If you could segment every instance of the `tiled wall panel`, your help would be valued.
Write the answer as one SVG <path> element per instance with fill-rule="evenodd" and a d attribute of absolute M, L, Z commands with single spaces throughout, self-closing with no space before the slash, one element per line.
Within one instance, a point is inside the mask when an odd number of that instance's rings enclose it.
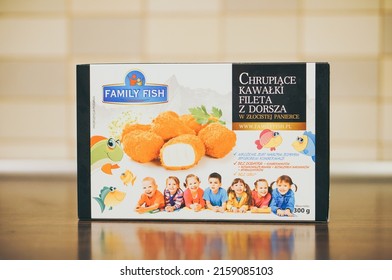
<path fill-rule="evenodd" d="M 372 16 L 366 15 L 341 15 L 311 15 L 307 16 L 303 19 L 304 53 L 311 55 L 321 57 L 345 56 L 349 57 L 372 56 L 377 56 L 380 50 L 379 41 L 379 19 L 376 15 Z"/>
<path fill-rule="evenodd" d="M 0 0 L 0 10 L 4 13 L 54 13 L 52 12 L 59 13 L 64 13 L 66 10 L 66 4 L 67 0 Z"/>
<path fill-rule="evenodd" d="M 104 58 L 121 54 L 130 54 L 138 55 L 141 51 L 142 40 L 141 33 L 141 21 L 137 18 L 128 18 L 104 17 L 94 18 L 77 18 L 72 20 L 71 29 L 72 52 L 75 56 L 92 55 L 100 55 Z"/>
<path fill-rule="evenodd" d="M 284 13 L 296 11 L 299 5 L 300 1 L 296 0 L 276 0 L 272 1 L 268 0 L 246 0 L 242 1 L 234 0 L 229 0 L 224 2 L 229 13 L 240 13 L 244 12 L 253 13 L 262 13 L 277 12 Z"/>
<path fill-rule="evenodd" d="M 197 18 L 192 18 L 181 16 L 175 16 L 173 17 L 152 17 L 146 24 L 146 41 L 144 45 L 147 55 L 159 55 L 163 56 L 168 55 L 172 57 L 179 56 L 212 56 L 218 56 L 219 52 L 219 40 L 220 36 L 219 31 L 219 21 L 214 17 L 209 16 Z"/>
<path fill-rule="evenodd" d="M 392 15 L 388 15 L 384 17 L 383 22 L 383 44 L 384 52 L 388 54 L 392 54 Z"/>
<path fill-rule="evenodd" d="M 26 61 L 15 60 L 9 61 L 0 61 L 0 75 L 1 79 L 0 88 L 0 96 L 4 98 L 15 97 L 25 97 L 27 96 L 36 98 L 65 96 L 67 94 L 68 84 L 66 78 L 66 65 L 65 60 L 55 61 L 42 61 L 38 60 Z"/>
<path fill-rule="evenodd" d="M 2 102 L 0 105 L 0 127 L 2 128 L 0 131 L 0 138 L 10 141 L 25 141 L 26 144 L 31 143 L 30 140 L 39 142 L 39 140 L 47 141 L 61 139 L 66 139 L 69 137 L 65 131 L 66 123 L 66 111 L 67 107 L 62 104 L 62 102 L 48 102 L 43 99 L 37 102 L 29 100 L 28 101 L 18 100 L 14 102 Z"/>
<path fill-rule="evenodd" d="M 371 145 L 364 143 L 338 143 L 332 140 L 331 143 L 331 147 L 330 151 L 331 155 L 331 159 L 334 161 L 374 161 L 379 160 L 378 153 L 378 147 L 375 145 Z"/>
<path fill-rule="evenodd" d="M 321 0 L 304 0 L 304 6 L 305 10 L 319 11 L 323 12 L 334 11 L 344 12 L 357 11 L 363 12 L 372 11 L 379 9 L 380 1 L 368 0 L 327 0 L 329 1 Z"/>
<path fill-rule="evenodd" d="M 200 0 L 196 1 L 192 0 L 167 0 L 163 1 L 159 0 L 147 0 L 147 12 L 152 14 L 157 13 L 164 13 L 168 14 L 179 13 L 185 13 L 192 14 L 196 15 L 200 13 L 204 13 L 206 14 L 213 13 L 218 14 L 221 10 L 223 1 L 217 0 Z"/>
<path fill-rule="evenodd" d="M 274 0 L 198 0 L 100 0 L 1 0 L 0 5 L 0 150 L 1 158 L 68 159 L 75 160 L 76 146 L 75 65 L 82 63 L 111 62 L 177 62 L 328 61 L 331 65 L 331 160 L 392 160 L 392 129 L 390 113 L 392 106 L 392 0 Z"/>
<path fill-rule="evenodd" d="M 377 123 L 378 119 L 377 106 L 376 102 L 360 99 L 355 102 L 345 101 L 341 101 L 331 102 L 331 139 L 341 142 L 346 142 L 347 144 L 354 143 L 364 143 L 375 144 L 377 141 L 377 131 L 378 127 Z"/>
<path fill-rule="evenodd" d="M 296 55 L 298 48 L 298 30 L 297 19 L 294 15 L 282 16 L 269 16 L 267 15 L 262 17 L 254 16 L 241 17 L 237 16 L 233 17 L 229 16 L 225 22 L 224 39 L 224 47 L 225 51 L 228 55 L 245 53 L 254 55 L 261 54 L 275 54 Z"/>
<path fill-rule="evenodd" d="M 48 142 L 50 141 L 22 141 L 18 142 L 5 140 L 0 140 L 0 152 L 2 156 L 1 159 L 14 159 L 18 160 L 33 159 L 37 160 L 54 159 L 69 159 L 76 158 L 76 155 L 69 153 L 69 143 L 63 140 Z M 26 165 L 26 169 L 28 170 L 31 168 Z"/>
<path fill-rule="evenodd" d="M 384 1 L 383 5 L 384 4 L 383 8 L 387 11 L 392 11 L 392 0 L 384 0 Z"/>
<path fill-rule="evenodd" d="M 333 99 L 346 98 L 350 98 L 354 103 L 356 99 L 365 97 L 376 98 L 379 90 L 378 84 L 379 78 L 379 61 L 375 58 L 373 59 L 366 59 L 330 61 L 332 71 L 330 72 L 331 80 L 331 95 Z"/>
<path fill-rule="evenodd" d="M 50 17 L 38 18 L 27 18 L 0 17 L 0 36 L 1 40 L 0 49 L 0 56 L 40 56 L 38 57 L 64 56 L 67 52 L 67 38 L 66 20 L 64 17 L 54 18 Z"/>
<path fill-rule="evenodd" d="M 376 160 L 391 161 L 392 157 L 392 142 L 390 142 L 386 145 L 382 147 L 383 151 L 381 156 L 380 159 L 378 159 Z"/>
<path fill-rule="evenodd" d="M 381 66 L 382 74 L 380 75 L 381 89 L 381 93 L 384 98 L 384 99 L 388 99 L 391 103 L 392 99 L 392 84 L 391 80 L 392 74 L 392 56 L 389 58 L 384 59 L 381 63 L 380 62 Z"/>
<path fill-rule="evenodd" d="M 139 14 L 142 10 L 142 0 L 98 0 L 100 1 L 94 0 L 72 0 L 70 6 L 71 12 L 77 14 L 97 14 L 103 16 L 110 14 Z"/>
<path fill-rule="evenodd" d="M 392 112 L 392 102 L 388 102 L 388 103 L 382 105 L 381 110 L 382 114 L 381 115 L 382 120 L 381 121 L 381 136 L 385 144 L 392 144 L 392 126 L 391 122 L 392 118 L 391 116 Z"/>

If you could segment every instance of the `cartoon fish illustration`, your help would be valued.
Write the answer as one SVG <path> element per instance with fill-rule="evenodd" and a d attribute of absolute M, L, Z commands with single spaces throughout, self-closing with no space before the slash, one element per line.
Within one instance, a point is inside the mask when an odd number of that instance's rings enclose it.
<path fill-rule="evenodd" d="M 98 203 L 101 209 L 101 213 L 106 209 L 104 208 L 108 207 L 108 210 L 112 210 L 113 206 L 115 206 L 122 202 L 124 200 L 126 193 L 119 191 L 114 187 L 112 187 L 104 186 L 101 190 L 99 196 L 100 197 L 93 197 Z"/>
<path fill-rule="evenodd" d="M 257 149 L 261 150 L 263 148 L 270 148 L 270 151 L 275 151 L 277 147 L 281 144 L 283 140 L 281 136 L 278 132 L 271 131 L 270 129 L 265 129 L 259 134 L 259 139 L 255 141 L 255 143 L 257 147 Z"/>
<path fill-rule="evenodd" d="M 100 167 L 103 172 L 107 174 L 112 175 L 112 169 L 116 169 L 120 167 L 118 164 L 111 164 L 114 162 L 119 162 L 123 157 L 123 151 L 120 144 L 120 140 L 115 140 L 112 138 L 108 138 L 101 136 L 92 136 L 90 140 L 91 154 L 91 163 L 92 169 L 96 169 L 96 168 Z"/>
<path fill-rule="evenodd" d="M 296 151 L 311 157 L 314 162 L 315 162 L 315 134 L 309 131 L 305 131 L 302 135 L 297 137 L 296 141 L 293 142 L 292 145 Z"/>
<path fill-rule="evenodd" d="M 126 170 L 125 172 L 120 175 L 120 179 L 123 181 L 124 185 L 128 186 L 128 184 L 132 184 L 133 187 L 136 179 L 136 177 L 130 170 Z"/>

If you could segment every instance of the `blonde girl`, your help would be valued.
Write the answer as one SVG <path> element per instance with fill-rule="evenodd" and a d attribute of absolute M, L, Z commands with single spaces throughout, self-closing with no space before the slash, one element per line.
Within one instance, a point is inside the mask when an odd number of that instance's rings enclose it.
<path fill-rule="evenodd" d="M 271 200 L 271 194 L 272 190 L 268 183 L 269 182 L 265 179 L 259 179 L 254 182 L 254 190 L 252 190 L 252 205 L 251 209 L 254 210 L 258 208 L 266 208 L 268 207 Z"/>
<path fill-rule="evenodd" d="M 185 206 L 197 212 L 205 208 L 205 201 L 203 198 L 204 191 L 200 188 L 200 180 L 197 176 L 193 174 L 190 174 L 186 176 L 186 177 L 184 185 L 186 189 L 184 193 Z"/>

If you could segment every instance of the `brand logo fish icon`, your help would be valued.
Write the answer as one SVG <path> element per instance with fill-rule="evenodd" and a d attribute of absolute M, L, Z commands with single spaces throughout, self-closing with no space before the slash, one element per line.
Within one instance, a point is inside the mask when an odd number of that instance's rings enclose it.
<path fill-rule="evenodd" d="M 102 101 L 105 103 L 120 104 L 165 103 L 168 102 L 168 86 L 164 84 L 152 84 L 146 83 L 146 79 L 144 74 L 141 71 L 135 70 L 128 72 L 125 78 L 124 84 L 120 85 L 103 85 L 103 97 Z"/>
<path fill-rule="evenodd" d="M 139 71 L 132 71 L 127 74 L 128 81 L 130 86 L 144 86 L 145 84 L 145 78 L 143 74 Z"/>

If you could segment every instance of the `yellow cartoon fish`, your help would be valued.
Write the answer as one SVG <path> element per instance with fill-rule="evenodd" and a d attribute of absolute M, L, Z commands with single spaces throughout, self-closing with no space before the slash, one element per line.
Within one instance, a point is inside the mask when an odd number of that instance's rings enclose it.
<path fill-rule="evenodd" d="M 127 185 L 131 183 L 132 185 L 133 186 L 135 182 L 136 178 L 136 177 L 131 171 L 127 170 L 125 172 L 120 175 L 120 179 L 123 181 L 124 185 L 129 186 Z"/>
<path fill-rule="evenodd" d="M 101 212 L 103 212 L 107 206 L 109 210 L 112 210 L 113 206 L 115 206 L 122 202 L 124 199 L 126 194 L 124 192 L 118 191 L 115 187 L 111 187 L 105 186 L 101 189 L 99 196 L 97 197 L 92 197 L 98 202 L 99 206 L 100 204 Z"/>

